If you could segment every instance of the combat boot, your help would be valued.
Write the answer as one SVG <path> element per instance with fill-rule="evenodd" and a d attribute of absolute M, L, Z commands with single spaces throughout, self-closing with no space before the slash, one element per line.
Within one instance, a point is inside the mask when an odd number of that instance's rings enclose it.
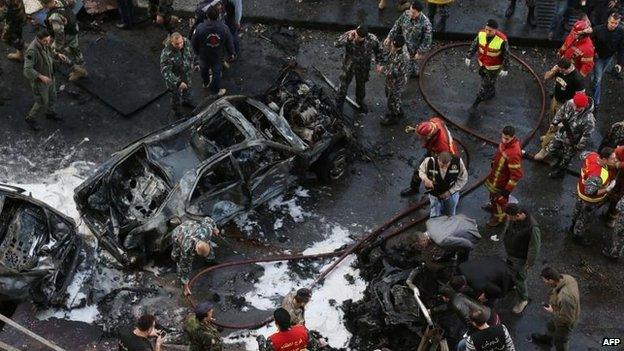
<path fill-rule="evenodd" d="M 41 130 L 41 126 L 39 125 L 37 121 L 32 118 L 27 117 L 25 120 L 25 121 L 31 129 L 35 131 L 39 131 Z"/>
<path fill-rule="evenodd" d="M 380 10 L 384 10 L 387 5 L 388 0 L 380 0 L 378 4 L 378 9 Z"/>
<path fill-rule="evenodd" d="M 73 82 L 81 78 L 89 76 L 88 75 L 88 71 L 81 66 L 77 65 L 73 66 L 68 79 L 69 81 Z"/>
<path fill-rule="evenodd" d="M 533 342 L 552 346 L 552 338 L 550 335 L 534 333 L 535 334 L 531 334 L 531 338 L 533 341 Z"/>
<path fill-rule="evenodd" d="M 564 177 L 565 177 L 566 171 L 566 169 L 564 168 L 558 168 L 554 170 L 550 172 L 549 171 L 548 177 L 552 179 L 560 179 Z"/>
<path fill-rule="evenodd" d="M 398 123 L 398 119 L 396 117 L 389 114 L 387 114 L 380 120 L 380 124 L 383 126 L 387 126 L 394 125 Z"/>
<path fill-rule="evenodd" d="M 45 114 L 46 118 L 52 120 L 57 121 L 61 121 L 64 119 L 55 112 L 49 112 Z"/>
<path fill-rule="evenodd" d="M 494 216 L 492 216 L 486 224 L 486 227 L 491 228 L 497 227 L 498 226 L 505 222 L 498 219 Z"/>
<path fill-rule="evenodd" d="M 410 9 L 411 5 L 412 4 L 408 1 L 404 1 L 406 2 L 400 3 L 397 6 L 397 11 L 402 12 L 407 10 Z"/>
<path fill-rule="evenodd" d="M 512 17 L 514 15 L 516 7 L 516 0 L 510 0 L 510 4 L 505 13 L 505 17 L 508 19 Z"/>
<path fill-rule="evenodd" d="M 419 189 L 418 188 L 414 188 L 410 186 L 410 187 L 404 189 L 400 192 L 400 196 L 403 197 L 407 197 L 415 195 L 419 193 Z"/>
<path fill-rule="evenodd" d="M 436 26 L 436 27 L 435 31 L 440 32 L 444 32 L 446 29 L 446 18 L 441 18 Z"/>
<path fill-rule="evenodd" d="M 22 50 L 15 50 L 17 51 L 7 54 L 7 58 L 11 60 L 22 62 L 24 61 L 23 52 Z"/>
<path fill-rule="evenodd" d="M 363 102 L 358 102 L 359 107 L 360 105 L 359 111 L 364 114 L 368 113 L 369 111 L 368 106 Z"/>
<path fill-rule="evenodd" d="M 529 302 L 528 300 L 521 300 L 512 308 L 512 312 L 516 314 L 518 314 L 522 313 Z"/>
<path fill-rule="evenodd" d="M 469 117 L 474 118 L 475 118 L 479 116 L 478 107 L 478 102 L 475 101 L 471 106 L 468 111 Z"/>

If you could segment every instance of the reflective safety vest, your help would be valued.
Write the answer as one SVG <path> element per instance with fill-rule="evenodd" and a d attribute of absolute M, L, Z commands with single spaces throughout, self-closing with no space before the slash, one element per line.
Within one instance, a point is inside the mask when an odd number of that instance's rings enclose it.
<path fill-rule="evenodd" d="M 507 39 L 503 32 L 497 31 L 493 39 L 488 43 L 485 30 L 481 30 L 478 34 L 478 43 L 479 49 L 478 62 L 480 66 L 485 66 L 486 69 L 491 70 L 497 70 L 501 68 L 503 62 L 502 51 L 501 49 L 503 44 Z"/>
<path fill-rule="evenodd" d="M 589 177 L 599 177 L 604 188 L 612 179 L 612 174 L 606 166 L 602 166 L 598 163 L 599 155 L 595 152 L 591 152 L 585 159 L 581 172 L 581 176 L 577 184 L 577 195 L 583 200 L 590 203 L 598 203 L 605 199 L 607 193 L 600 195 L 594 194 L 592 195 L 586 194 L 585 183 Z"/>

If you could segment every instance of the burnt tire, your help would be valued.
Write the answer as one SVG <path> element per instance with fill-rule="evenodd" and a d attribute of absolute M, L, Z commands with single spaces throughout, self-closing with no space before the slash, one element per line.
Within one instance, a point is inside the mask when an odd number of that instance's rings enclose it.
<path fill-rule="evenodd" d="M 325 155 L 317 162 L 317 165 L 315 171 L 319 179 L 324 182 L 331 182 L 336 181 L 343 177 L 347 173 L 348 163 L 347 149 L 343 147 L 338 147 Z"/>

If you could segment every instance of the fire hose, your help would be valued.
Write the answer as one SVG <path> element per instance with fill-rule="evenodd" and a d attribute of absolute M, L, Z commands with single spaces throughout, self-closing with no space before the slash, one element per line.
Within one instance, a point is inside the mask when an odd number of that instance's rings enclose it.
<path fill-rule="evenodd" d="M 372 244 L 376 238 L 380 242 L 397 235 L 422 222 L 428 218 L 428 214 L 422 214 L 412 219 L 407 223 L 400 223 L 401 220 L 417 211 L 427 204 L 429 200 L 422 200 L 403 210 L 369 233 L 363 238 L 344 249 L 332 252 L 307 255 L 299 254 L 278 256 L 227 262 L 208 267 L 200 271 L 189 280 L 189 286 L 191 290 L 198 279 L 212 272 L 229 267 L 271 262 L 334 257 L 339 256 L 329 267 L 323 270 L 313 282 L 310 287 L 314 287 L 321 281 L 347 257 Z M 428 106 L 447 122 L 468 134 L 493 145 L 498 145 L 498 142 L 482 135 L 477 131 L 465 126 L 458 124 L 446 116 L 436 107 L 423 89 L 423 72 L 428 62 L 434 57 L 447 50 L 470 45 L 465 43 L 457 43 L 443 46 L 433 51 L 423 60 L 420 70 L 419 87 L 424 99 Z M 541 96 L 541 107 L 538 121 L 522 142 L 523 146 L 533 138 L 540 126 L 544 118 L 546 109 L 546 96 L 544 86 L 540 78 L 530 66 L 515 54 L 510 56 L 529 72 L 537 83 Z M 214 325 L 228 329 L 257 329 L 271 322 L 273 318 L 269 317 L 261 321 L 238 324 L 233 324 L 214 321 Z M 476 189 L 486 180 L 485 176 L 461 192 L 462 197 Z M 186 296 L 187 302 L 194 308 L 195 302 L 191 296 Z M 393 226 L 400 226 L 389 233 L 386 231 Z M 468 152 L 465 148 L 467 157 L 469 157 Z"/>

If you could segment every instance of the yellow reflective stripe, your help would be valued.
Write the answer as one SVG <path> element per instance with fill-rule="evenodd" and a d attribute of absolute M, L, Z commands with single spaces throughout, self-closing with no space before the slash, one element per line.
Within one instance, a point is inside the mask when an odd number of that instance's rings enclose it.
<path fill-rule="evenodd" d="M 495 57 L 500 56 L 501 52 L 501 51 L 494 52 L 490 51 L 489 51 L 485 54 L 488 56 Z"/>
<path fill-rule="evenodd" d="M 517 183 L 517 181 L 513 180 L 509 180 L 508 183 L 508 185 L 515 186 Z"/>
<path fill-rule="evenodd" d="M 584 194 L 581 192 L 579 184 L 577 182 L 577 195 L 583 200 L 587 202 L 594 203 L 601 202 L 607 195 L 607 193 L 606 193 L 599 197 L 589 197 Z"/>
<path fill-rule="evenodd" d="M 581 60 L 583 62 L 593 62 L 593 57 L 582 57 Z"/>
<path fill-rule="evenodd" d="M 486 66 L 486 69 L 489 70 L 497 70 L 501 68 L 503 66 L 499 65 L 494 65 L 496 66 Z"/>
<path fill-rule="evenodd" d="M 517 163 L 519 164 L 509 164 L 508 167 L 512 169 L 519 169 L 521 168 L 521 164 Z"/>

